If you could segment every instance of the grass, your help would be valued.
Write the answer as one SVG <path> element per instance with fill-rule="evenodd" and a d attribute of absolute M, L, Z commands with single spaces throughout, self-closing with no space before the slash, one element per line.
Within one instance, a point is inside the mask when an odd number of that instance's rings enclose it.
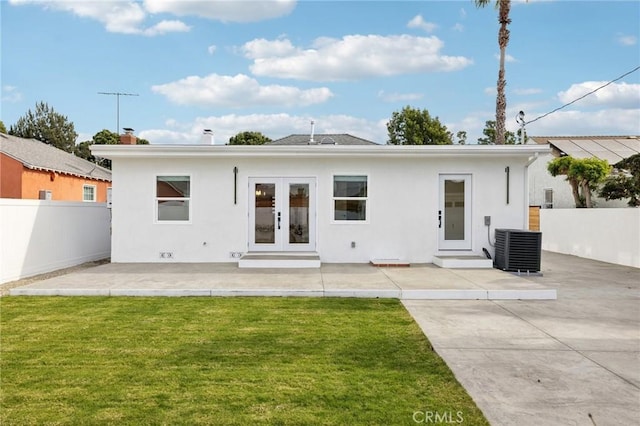
<path fill-rule="evenodd" d="M 415 425 L 413 413 L 427 411 L 464 419 L 464 424 L 489 424 L 398 300 L 306 298 L 190 298 L 10 297 L 0 299 L 0 424 L 212 424 L 233 425 L 258 424 Z M 415 418 L 424 421 L 424 413 Z"/>

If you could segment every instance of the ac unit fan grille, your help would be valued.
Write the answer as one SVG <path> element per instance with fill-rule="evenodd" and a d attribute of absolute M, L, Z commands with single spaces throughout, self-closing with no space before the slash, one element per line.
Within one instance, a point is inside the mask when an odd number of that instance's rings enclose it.
<path fill-rule="evenodd" d="M 519 271 L 536 272 L 540 271 L 541 255 L 541 233 L 533 231 L 505 229 L 496 229 L 495 260 L 494 266 L 499 269 L 510 271 Z"/>

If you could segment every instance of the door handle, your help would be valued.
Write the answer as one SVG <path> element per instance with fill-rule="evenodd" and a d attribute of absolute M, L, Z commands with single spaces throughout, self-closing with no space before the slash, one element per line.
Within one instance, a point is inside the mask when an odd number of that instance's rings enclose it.
<path fill-rule="evenodd" d="M 281 212 L 278 212 L 277 215 L 278 228 L 276 229 L 280 230 L 281 228 Z"/>
<path fill-rule="evenodd" d="M 439 210 L 438 213 L 438 218 L 439 226 L 437 227 L 442 228 L 442 210 Z"/>

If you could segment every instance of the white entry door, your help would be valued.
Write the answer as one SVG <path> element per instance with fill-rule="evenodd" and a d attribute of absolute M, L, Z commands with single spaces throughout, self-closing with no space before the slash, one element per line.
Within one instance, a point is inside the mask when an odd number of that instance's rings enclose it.
<path fill-rule="evenodd" d="M 471 250 L 471 175 L 467 174 L 441 174 L 439 181 L 439 196 L 438 227 L 439 241 L 438 248 L 441 250 Z"/>
<path fill-rule="evenodd" d="M 316 240 L 315 178 L 249 178 L 249 251 L 316 251 Z"/>

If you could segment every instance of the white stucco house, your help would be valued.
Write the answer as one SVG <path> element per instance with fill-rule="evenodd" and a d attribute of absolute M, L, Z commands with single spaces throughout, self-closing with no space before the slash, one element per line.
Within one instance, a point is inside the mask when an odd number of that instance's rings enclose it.
<path fill-rule="evenodd" d="M 191 145 L 95 145 L 91 148 L 94 155 L 112 160 L 112 262 L 237 262 L 240 256 L 261 256 L 272 253 L 313 257 L 328 263 L 366 263 L 380 258 L 410 263 L 431 263 L 437 255 L 482 255 L 484 248 L 494 254 L 490 241 L 496 228 L 527 229 L 529 197 L 528 169 L 538 156 L 549 153 L 549 147 L 540 145 L 502 146 L 396 146 L 380 145 L 346 135 L 316 135 L 316 143 L 306 135 L 303 143 L 300 137 L 261 146 Z"/>
<path fill-rule="evenodd" d="M 640 136 L 540 136 L 529 138 L 526 143 L 546 145 L 552 148 L 550 152 L 542 156 L 533 164 L 529 168 L 529 180 L 530 184 L 529 193 L 530 205 L 545 208 L 575 208 L 575 203 L 570 186 L 565 176 L 552 177 L 547 170 L 548 163 L 557 157 L 569 155 L 575 158 L 589 158 L 593 157 L 606 160 L 612 165 L 632 155 L 640 153 Z M 594 195 L 595 206 L 599 208 L 612 208 L 627 207 L 627 200 L 606 200 Z"/>

